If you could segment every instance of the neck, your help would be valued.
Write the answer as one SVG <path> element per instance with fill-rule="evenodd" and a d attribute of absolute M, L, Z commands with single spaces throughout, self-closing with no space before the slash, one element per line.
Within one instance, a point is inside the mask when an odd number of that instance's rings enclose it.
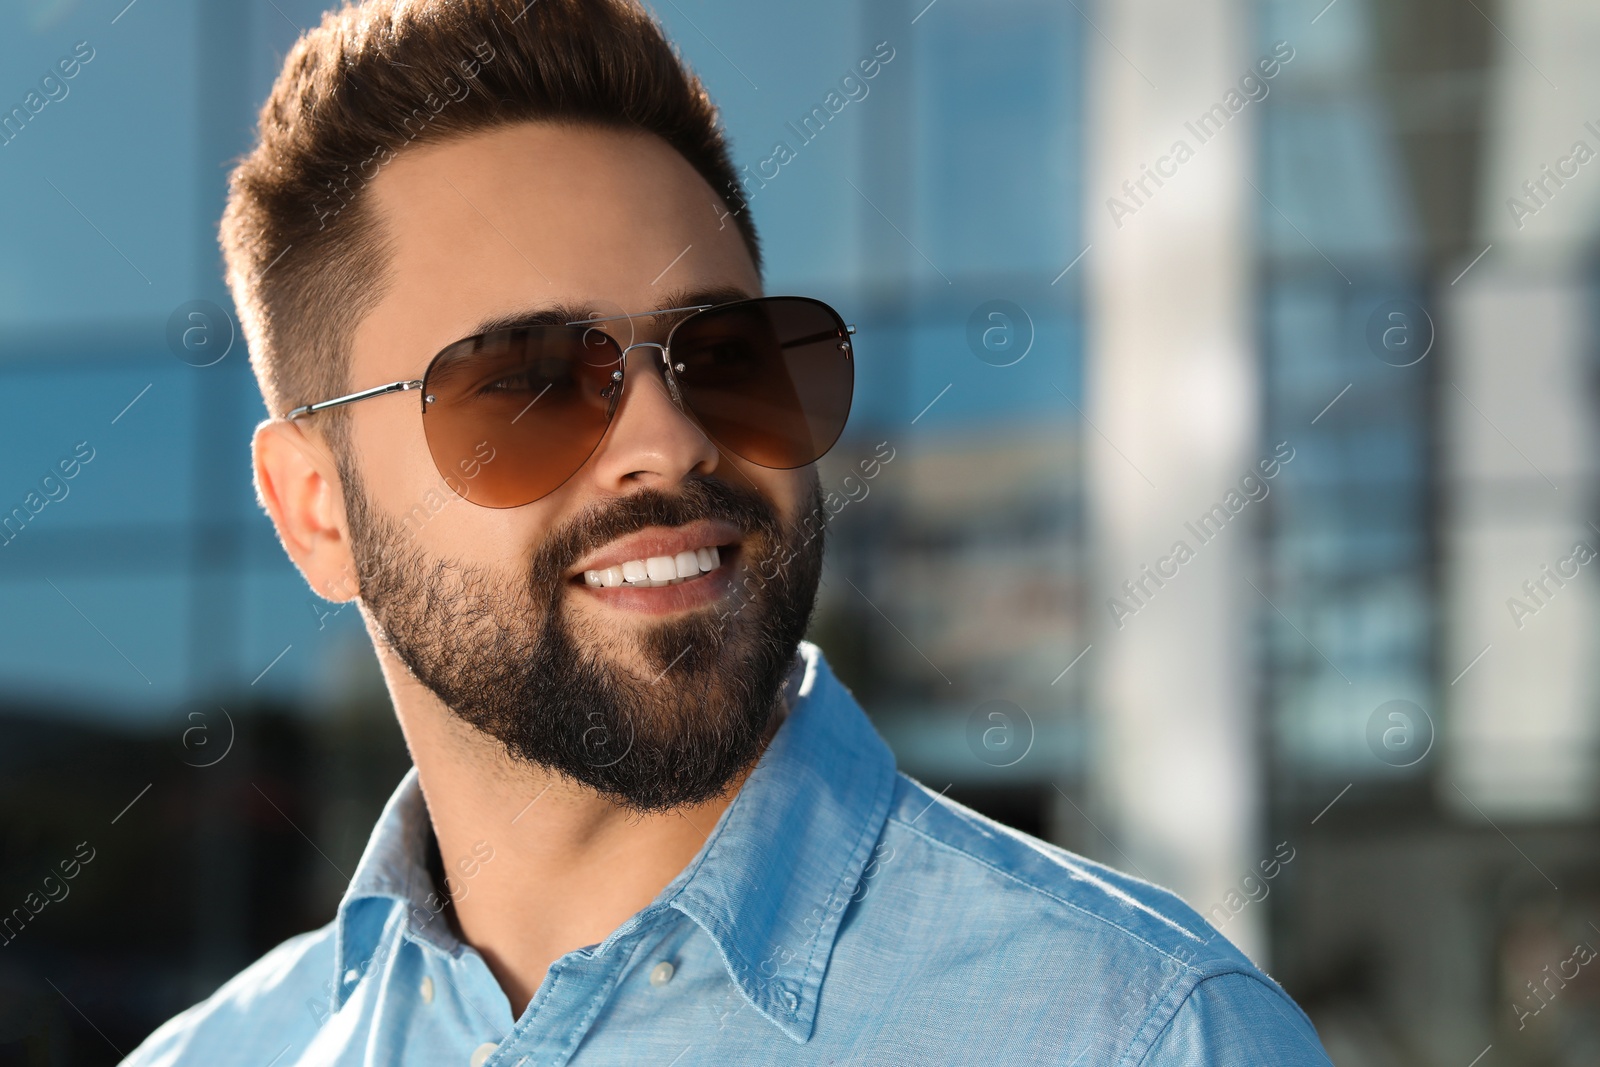
<path fill-rule="evenodd" d="M 399 664 L 382 664 L 431 817 L 445 878 L 439 893 L 449 898 L 453 929 L 482 955 L 519 1016 L 536 993 L 550 965 L 567 952 L 598 943 L 657 896 L 695 857 L 724 810 L 731 804 L 756 762 L 747 765 L 717 798 L 665 812 L 638 814 L 570 779 L 534 765 L 512 760 L 496 743 L 461 722 Z M 782 705 L 765 735 L 768 742 L 784 719 Z"/>

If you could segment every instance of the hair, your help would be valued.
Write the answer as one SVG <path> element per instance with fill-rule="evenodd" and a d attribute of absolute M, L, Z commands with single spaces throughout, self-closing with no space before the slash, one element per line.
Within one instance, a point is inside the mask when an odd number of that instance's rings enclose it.
<path fill-rule="evenodd" d="M 637 0 L 371 0 L 332 12 L 294 44 L 260 114 L 258 142 L 234 169 L 220 233 L 230 287 L 259 384 L 271 415 L 348 392 L 349 345 L 357 325 L 383 296 L 386 246 L 365 187 L 406 145 L 434 143 L 519 122 L 542 121 L 653 133 L 673 147 L 699 172 L 729 209 L 759 274 L 760 245 L 717 113 L 705 89 Z M 321 430 L 337 451 L 344 450 L 344 408 L 323 412 Z"/>

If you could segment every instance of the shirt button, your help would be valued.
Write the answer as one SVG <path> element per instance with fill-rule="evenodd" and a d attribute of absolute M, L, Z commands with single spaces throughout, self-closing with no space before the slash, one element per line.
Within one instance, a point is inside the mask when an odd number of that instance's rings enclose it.
<path fill-rule="evenodd" d="M 481 1067 L 498 1048 L 497 1042 L 486 1042 L 476 1048 L 469 1059 L 470 1067 Z"/>
<path fill-rule="evenodd" d="M 434 983 L 430 976 L 424 976 L 421 981 L 420 986 L 420 994 L 424 1003 L 431 1003 L 434 995 Z"/>
<path fill-rule="evenodd" d="M 652 969 L 649 978 L 651 984 L 658 987 L 663 986 L 671 980 L 675 973 L 675 969 L 672 963 L 667 961 L 662 961 Z"/>
<path fill-rule="evenodd" d="M 793 1013 L 796 1009 L 798 1005 L 798 996 L 791 990 L 785 989 L 780 993 L 779 998 L 783 1006 L 788 1012 Z"/>

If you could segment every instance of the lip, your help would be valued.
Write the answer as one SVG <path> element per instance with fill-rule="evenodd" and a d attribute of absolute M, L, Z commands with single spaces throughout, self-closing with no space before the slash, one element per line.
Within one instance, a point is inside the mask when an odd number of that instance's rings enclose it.
<path fill-rule="evenodd" d="M 703 547 L 735 545 L 742 540 L 742 533 L 729 523 L 703 519 L 676 527 L 649 527 L 609 543 L 584 558 L 566 573 L 567 580 L 581 579 L 585 571 L 605 569 L 631 560 L 673 555 Z M 701 584 L 696 580 L 678 585 L 632 592 L 661 592 Z M 701 577 L 714 576 L 728 569 L 724 560 L 724 566 Z M 623 587 L 612 590 L 590 590 L 594 592 L 623 592 Z"/>
<path fill-rule="evenodd" d="M 657 616 L 692 610 L 717 602 L 729 596 L 734 588 L 735 569 L 741 553 L 738 548 L 722 549 L 722 564 L 714 570 L 673 585 L 653 587 L 624 584 L 616 587 L 590 587 L 580 579 L 567 583 L 577 594 L 591 597 L 607 607 L 636 615 Z"/>

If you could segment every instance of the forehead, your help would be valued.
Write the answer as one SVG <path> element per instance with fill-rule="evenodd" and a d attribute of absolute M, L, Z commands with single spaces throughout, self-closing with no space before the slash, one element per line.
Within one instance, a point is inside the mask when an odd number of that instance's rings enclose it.
<path fill-rule="evenodd" d="M 718 289 L 758 295 L 761 285 L 747 250 L 721 199 L 680 153 L 655 135 L 582 126 L 523 123 L 404 151 L 380 171 L 369 191 L 385 244 L 384 296 L 356 331 L 352 370 L 353 385 L 382 374 L 418 375 L 435 352 L 488 322 L 509 321 L 555 309 L 584 311 L 581 319 L 673 307 L 685 294 Z M 650 319 L 615 324 L 623 328 L 649 329 Z"/>

